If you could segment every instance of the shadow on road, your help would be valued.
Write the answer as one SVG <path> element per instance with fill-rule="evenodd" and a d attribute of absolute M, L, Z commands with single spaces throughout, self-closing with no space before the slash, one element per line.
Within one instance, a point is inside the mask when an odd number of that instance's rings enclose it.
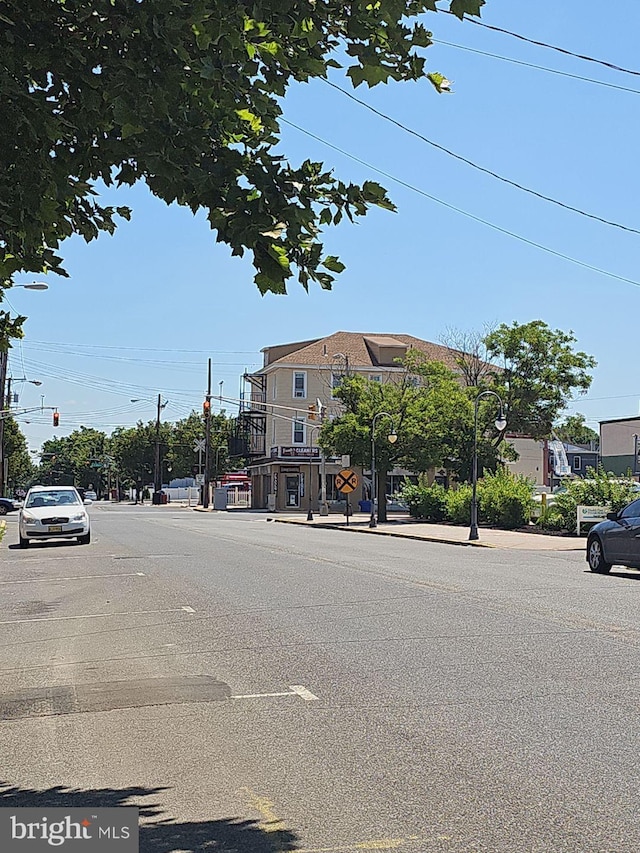
<path fill-rule="evenodd" d="M 213 850 L 223 853 L 280 853 L 299 849 L 296 836 L 288 830 L 266 832 L 255 819 L 228 818 L 206 821 L 175 821 L 163 816 L 164 810 L 158 802 L 144 803 L 140 799 L 159 796 L 166 788 L 161 787 L 149 788 L 142 787 L 87 789 L 79 789 L 56 786 L 45 789 L 33 789 L 14 786 L 7 783 L 0 783 L 0 807 L 17 808 L 41 808 L 138 807 L 140 811 L 140 853 L 204 853 Z"/>
<path fill-rule="evenodd" d="M 30 541 L 29 548 L 25 549 L 21 549 L 18 543 L 8 545 L 8 550 L 22 550 L 36 552 L 39 550 L 54 549 L 64 547 L 76 547 L 79 543 L 75 540 L 70 539 L 66 540 L 61 540 L 49 541 L 45 540 L 41 541 Z"/>

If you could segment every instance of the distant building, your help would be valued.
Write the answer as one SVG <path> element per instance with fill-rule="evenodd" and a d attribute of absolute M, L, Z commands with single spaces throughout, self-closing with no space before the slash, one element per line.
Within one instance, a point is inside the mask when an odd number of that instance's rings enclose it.
<path fill-rule="evenodd" d="M 588 468 L 598 469 L 600 457 L 599 451 L 589 447 L 564 442 L 565 450 L 570 470 L 572 475 L 584 478 Z"/>
<path fill-rule="evenodd" d="M 620 475 L 625 475 L 630 469 L 635 476 L 640 472 L 637 457 L 640 432 L 640 416 L 606 420 L 600 422 L 600 455 L 602 464 L 605 470 Z"/>
<path fill-rule="evenodd" d="M 405 334 L 369 334 L 350 332 L 338 332 L 326 337 L 263 348 L 264 363 L 261 369 L 245 376 L 246 388 L 239 419 L 242 446 L 234 451 L 248 460 L 248 472 L 251 477 L 252 504 L 254 508 L 287 509 L 307 509 L 311 492 L 311 507 L 316 511 L 321 490 L 321 473 L 324 468 L 327 499 L 330 504 L 342 498 L 335 488 L 335 476 L 342 467 L 341 459 L 326 459 L 323 465 L 317 440 L 320 423 L 317 413 L 317 400 L 321 403 L 328 415 L 337 414 L 343 409 L 332 393 L 346 374 L 356 373 L 376 382 L 392 382 L 404 374 L 404 368 L 397 362 L 411 349 L 418 350 L 431 360 L 441 362 L 459 373 L 455 350 Z M 358 468 L 359 487 L 351 496 L 352 506 L 369 497 L 367 473 Z M 389 475 L 386 492 L 392 494 L 411 472 L 396 468 Z"/>

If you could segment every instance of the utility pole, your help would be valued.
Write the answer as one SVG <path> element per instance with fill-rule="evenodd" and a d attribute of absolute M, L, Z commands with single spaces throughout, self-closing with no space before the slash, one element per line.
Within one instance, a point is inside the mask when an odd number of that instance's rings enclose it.
<path fill-rule="evenodd" d="M 153 504 L 159 503 L 160 493 L 162 487 L 161 476 L 161 463 L 160 440 L 160 419 L 162 406 L 161 401 L 161 394 L 158 394 L 157 409 L 155 440 L 154 471 L 154 485 Z"/>
<path fill-rule="evenodd" d="M 5 394 L 8 356 L 8 350 L 3 348 L 0 352 L 0 399 L 2 402 L 2 408 L 4 411 L 6 404 L 6 392 Z M 6 490 L 5 465 L 4 434 L 4 416 L 0 420 L 0 496 L 4 495 Z"/>
<path fill-rule="evenodd" d="M 211 357 L 208 360 L 208 374 L 207 391 L 204 408 L 205 424 L 205 451 L 203 501 L 203 508 L 208 508 L 210 500 L 210 464 L 211 450 L 210 446 L 211 430 L 211 374 L 212 366 Z"/>
<path fill-rule="evenodd" d="M 327 501 L 326 474 L 326 458 L 324 450 L 321 447 L 321 464 L 320 468 L 321 488 L 321 495 L 320 516 L 329 516 L 329 509 Z M 320 415 L 320 427 L 321 429 L 325 418 L 326 407 L 319 398 L 317 402 Z"/>

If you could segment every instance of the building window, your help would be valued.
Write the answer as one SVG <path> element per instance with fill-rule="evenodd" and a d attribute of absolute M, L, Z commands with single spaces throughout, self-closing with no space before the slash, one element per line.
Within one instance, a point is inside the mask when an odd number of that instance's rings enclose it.
<path fill-rule="evenodd" d="M 292 438 L 293 440 L 293 444 L 305 444 L 305 420 L 300 418 L 295 418 L 293 425 L 293 434 Z"/>
<path fill-rule="evenodd" d="M 382 381 L 382 376 L 380 375 L 372 375 L 370 378 L 372 382 L 381 383 Z"/>
<path fill-rule="evenodd" d="M 277 378 L 275 374 L 273 376 L 272 399 L 275 400 L 277 399 Z"/>
<path fill-rule="evenodd" d="M 337 389 L 341 385 L 343 377 L 341 374 L 337 374 L 333 373 L 331 377 L 331 386 L 333 390 Z"/>
<path fill-rule="evenodd" d="M 573 470 L 576 471 L 580 471 L 582 467 L 581 461 L 581 457 L 577 455 L 573 457 Z"/>
<path fill-rule="evenodd" d="M 276 443 L 276 424 L 275 417 L 272 422 L 272 444 L 275 445 Z"/>
<path fill-rule="evenodd" d="M 293 397 L 299 399 L 305 399 L 307 395 L 306 392 L 306 372 L 294 372 L 293 379 Z"/>

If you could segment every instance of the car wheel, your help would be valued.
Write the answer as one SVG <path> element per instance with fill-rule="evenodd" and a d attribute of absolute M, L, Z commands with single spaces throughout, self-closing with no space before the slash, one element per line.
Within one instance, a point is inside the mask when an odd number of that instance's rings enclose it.
<path fill-rule="evenodd" d="M 77 539 L 78 543 L 82 545 L 91 543 L 90 542 L 90 532 L 85 535 L 81 536 L 78 536 Z"/>
<path fill-rule="evenodd" d="M 2 504 L 0 504 L 0 516 L 3 516 L 7 514 L 8 512 L 6 505 Z"/>
<path fill-rule="evenodd" d="M 605 562 L 601 541 L 597 536 L 590 539 L 587 546 L 588 558 L 588 563 L 591 571 L 597 573 L 608 573 L 611 569 L 611 564 Z"/>
<path fill-rule="evenodd" d="M 29 540 L 25 538 L 20 537 L 19 542 L 19 546 L 21 549 L 25 549 L 29 547 Z"/>

